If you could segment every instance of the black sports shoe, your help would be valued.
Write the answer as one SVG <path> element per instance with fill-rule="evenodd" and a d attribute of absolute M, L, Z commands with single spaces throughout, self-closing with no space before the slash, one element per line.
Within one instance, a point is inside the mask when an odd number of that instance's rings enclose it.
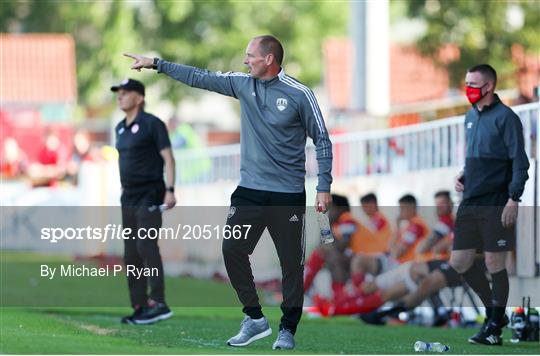
<path fill-rule="evenodd" d="M 505 315 L 500 323 L 496 323 L 492 321 L 485 320 L 484 324 L 479 332 L 473 336 L 468 339 L 469 343 L 475 344 L 492 345 L 502 346 L 503 342 L 502 335 L 502 329 L 507 325 L 509 321 L 507 316 Z"/>
<path fill-rule="evenodd" d="M 381 313 L 377 311 L 373 311 L 373 312 L 361 314 L 360 313 L 359 318 L 363 321 L 368 324 L 375 325 L 386 325 L 386 323 L 384 319 L 384 315 L 381 315 Z"/>
<path fill-rule="evenodd" d="M 450 314 L 448 313 L 438 313 L 434 318 L 433 322 L 432 323 L 432 327 L 442 327 L 446 325 L 450 319 Z"/>
<path fill-rule="evenodd" d="M 162 303 L 156 303 L 152 306 L 143 307 L 142 313 L 138 315 L 131 318 L 134 324 L 141 325 L 147 324 L 151 324 L 156 322 L 170 318 L 174 313 L 168 308 L 166 304 Z"/>
<path fill-rule="evenodd" d="M 139 308 L 135 308 L 133 314 L 129 315 L 130 316 L 125 316 L 121 318 L 121 323 L 124 324 L 134 324 L 133 319 L 133 318 L 138 316 L 142 314 L 143 310 L 143 307 L 137 307 Z"/>
<path fill-rule="evenodd" d="M 361 314 L 359 318 L 365 322 L 365 323 L 375 325 L 386 325 L 388 317 L 393 318 L 397 318 L 401 312 L 405 312 L 409 310 L 402 302 L 398 302 L 396 305 L 388 309 L 381 310 L 377 310 L 367 313 Z"/>

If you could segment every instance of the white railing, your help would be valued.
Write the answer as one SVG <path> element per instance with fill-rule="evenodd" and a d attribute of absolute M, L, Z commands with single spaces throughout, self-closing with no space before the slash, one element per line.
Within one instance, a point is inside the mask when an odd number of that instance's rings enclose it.
<path fill-rule="evenodd" d="M 430 122 L 390 129 L 334 135 L 331 138 L 333 145 L 333 178 L 342 178 L 366 175 L 399 173 L 418 170 L 447 167 L 460 166 L 464 165 L 464 151 L 465 143 L 463 115 Z M 174 152 L 178 163 L 178 184 L 200 184 L 224 181 L 235 181 L 239 180 L 240 162 L 240 145 L 236 144 L 192 150 L 181 150 Z M 512 107 L 523 123 L 526 150 L 529 157 L 535 158 L 538 127 L 539 102 Z M 306 149 L 306 163 L 307 177 L 317 176 L 317 168 L 314 148 L 310 141 Z"/>

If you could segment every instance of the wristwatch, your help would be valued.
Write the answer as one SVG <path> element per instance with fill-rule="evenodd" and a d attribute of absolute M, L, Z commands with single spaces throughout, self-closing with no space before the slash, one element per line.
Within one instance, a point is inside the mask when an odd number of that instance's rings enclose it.
<path fill-rule="evenodd" d="M 158 57 L 154 57 L 153 60 L 153 65 L 152 69 L 157 69 L 158 67 L 159 58 Z"/>
<path fill-rule="evenodd" d="M 510 199 L 515 202 L 521 202 L 521 200 L 518 196 L 514 195 L 515 196 L 510 196 Z"/>
<path fill-rule="evenodd" d="M 172 193 L 174 193 L 174 186 L 170 186 L 166 188 L 166 191 Z"/>

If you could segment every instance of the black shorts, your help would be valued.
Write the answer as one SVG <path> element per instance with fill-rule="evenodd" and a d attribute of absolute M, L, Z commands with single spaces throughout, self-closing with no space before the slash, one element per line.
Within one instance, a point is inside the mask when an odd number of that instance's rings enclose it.
<path fill-rule="evenodd" d="M 427 262 L 428 270 L 429 268 L 430 273 L 436 270 L 438 270 L 443 274 L 446 281 L 448 287 L 455 287 L 460 286 L 463 282 L 462 277 L 451 267 L 447 261 L 443 260 L 432 260 Z"/>
<path fill-rule="evenodd" d="M 453 250 L 457 250 L 476 249 L 489 252 L 501 252 L 514 250 L 516 241 L 515 225 L 509 229 L 502 226 L 501 217 L 504 207 L 508 198 L 507 194 L 498 193 L 484 196 L 463 201 L 459 206 L 456 218 L 454 237 Z"/>

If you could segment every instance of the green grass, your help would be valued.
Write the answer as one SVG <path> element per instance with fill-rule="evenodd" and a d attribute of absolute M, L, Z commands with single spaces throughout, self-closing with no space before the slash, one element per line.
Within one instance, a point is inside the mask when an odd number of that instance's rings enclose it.
<path fill-rule="evenodd" d="M 230 286 L 220 283 L 183 278 L 167 278 L 167 296 L 171 305 L 185 307 L 174 307 L 174 318 L 151 326 L 135 326 L 119 324 L 120 317 L 130 312 L 129 308 L 121 306 L 128 304 L 125 279 L 111 278 L 71 280 L 60 280 L 50 284 L 36 277 L 36 265 L 42 262 L 34 256 L 21 254 L 7 256 L 2 252 L 1 280 L 2 306 L 0 310 L 0 354 L 226 354 L 260 354 L 273 353 L 271 345 L 275 338 L 281 312 L 275 307 L 265 307 L 265 313 L 269 319 L 274 332 L 272 336 L 258 341 L 246 348 L 232 348 L 225 345 L 226 339 L 237 332 L 242 315 Z M 453 354 L 540 354 L 539 343 L 509 344 L 510 330 L 505 330 L 505 345 L 501 347 L 487 347 L 468 344 L 465 339 L 477 330 L 465 329 L 437 329 L 407 326 L 390 326 L 382 327 L 368 326 L 353 318 L 313 319 L 304 316 L 296 336 L 297 348 L 291 353 L 306 354 L 399 354 L 414 353 L 413 346 L 415 340 L 438 341 L 449 345 Z M 66 307 L 57 305 L 83 305 L 77 298 L 87 301 L 108 294 L 116 307 L 87 306 L 83 307 Z M 212 300 L 211 307 L 203 307 L 204 303 Z"/>
<path fill-rule="evenodd" d="M 0 278 L 2 289 L 1 306 L 42 307 L 104 307 L 129 305 L 129 297 L 127 287 L 126 277 L 122 274 L 106 277 L 57 277 L 50 279 L 40 276 L 40 265 L 45 264 L 49 266 L 58 268 L 62 264 L 74 264 L 73 260 L 63 256 L 40 255 L 31 253 L 2 252 L 0 266 Z M 196 307 L 230 307 L 238 305 L 235 294 L 231 292 L 231 287 L 222 283 L 215 283 L 204 280 L 185 277 L 181 278 L 166 277 L 166 290 L 168 303 L 173 306 Z M 93 266 L 89 261 L 84 265 Z"/>
<path fill-rule="evenodd" d="M 225 345 L 225 340 L 237 331 L 241 315 L 237 308 L 174 308 L 175 315 L 172 319 L 150 326 L 119 325 L 119 318 L 129 309 L 85 308 L 59 308 L 39 309 L 1 308 L 1 340 L 0 353 L 20 354 L 97 354 L 232 354 L 251 353 L 262 354 L 271 353 L 272 337 L 258 341 L 245 348 L 232 348 Z M 293 353 L 304 354 L 400 354 L 413 353 L 413 344 L 417 339 L 442 342 L 450 346 L 452 354 L 539 354 L 539 344 L 528 343 L 510 344 L 507 339 L 504 347 L 490 347 L 470 345 L 465 341 L 472 331 L 460 329 L 434 329 L 406 326 L 392 326 L 382 327 L 368 326 L 350 318 L 339 318 L 328 320 L 304 318 L 296 335 L 297 347 Z M 275 308 L 265 310 L 275 332 L 279 318 L 279 311 Z"/>

